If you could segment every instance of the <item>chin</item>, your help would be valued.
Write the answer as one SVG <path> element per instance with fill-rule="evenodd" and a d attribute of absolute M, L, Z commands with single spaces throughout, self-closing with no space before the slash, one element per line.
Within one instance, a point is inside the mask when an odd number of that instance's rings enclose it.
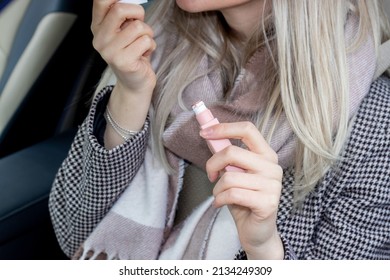
<path fill-rule="evenodd" d="M 205 11 L 204 7 L 198 2 L 202 2 L 198 0 L 176 0 L 176 4 L 183 10 L 190 13 L 194 13 L 201 12 Z"/>

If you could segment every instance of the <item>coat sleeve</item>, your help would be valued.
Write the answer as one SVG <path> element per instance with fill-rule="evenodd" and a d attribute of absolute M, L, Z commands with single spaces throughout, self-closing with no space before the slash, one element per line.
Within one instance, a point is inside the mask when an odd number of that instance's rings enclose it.
<path fill-rule="evenodd" d="M 383 78 L 373 83 L 371 90 L 360 106 L 359 110 L 351 125 L 348 138 L 339 161 L 332 166 L 315 188 L 305 199 L 301 204 L 294 206 L 293 200 L 294 192 L 294 168 L 285 169 L 281 201 L 278 214 L 278 229 L 284 239 L 286 259 L 308 259 L 313 260 L 336 259 L 390 259 L 390 253 L 390 117 L 390 79 Z"/>
<path fill-rule="evenodd" d="M 390 133 L 390 79 L 383 78 L 373 83 L 370 93 L 363 102 L 355 119 L 344 155 L 340 161 L 324 179 L 315 194 L 310 195 L 316 203 L 308 204 L 305 213 L 297 217 L 296 222 L 291 224 L 290 229 L 295 235 L 291 235 L 289 240 L 299 254 L 300 259 L 390 259 Z M 302 228 L 309 228 L 302 221 L 299 225 L 298 220 L 305 221 L 314 211 L 318 214 L 312 215 L 315 222 L 311 224 L 312 230 L 309 236 L 303 234 Z M 306 244 L 303 240 L 307 240 Z"/>
<path fill-rule="evenodd" d="M 390 259 L 390 253 L 390 137 L 389 133 L 390 125 L 390 80 L 385 77 L 373 83 L 370 93 L 361 106 L 355 121 L 344 158 L 339 166 L 333 170 L 334 176 L 329 182 L 326 178 L 324 184 L 328 183 L 328 200 L 317 224 L 315 234 L 311 239 L 311 243 L 307 247 L 306 258 L 327 259 Z"/>
<path fill-rule="evenodd" d="M 97 114 L 96 110 L 97 106 L 104 96 L 111 93 L 113 87 L 109 86 L 104 88 L 94 98 L 88 115 L 78 130 L 67 156 L 60 167 L 55 177 L 49 199 L 49 210 L 53 225 L 59 244 L 66 255 L 71 257 L 109 210 L 134 177 L 143 162 L 148 141 L 149 123 L 147 118 L 143 130 L 121 145 L 110 150 L 105 149 L 94 134 L 94 119 Z"/>

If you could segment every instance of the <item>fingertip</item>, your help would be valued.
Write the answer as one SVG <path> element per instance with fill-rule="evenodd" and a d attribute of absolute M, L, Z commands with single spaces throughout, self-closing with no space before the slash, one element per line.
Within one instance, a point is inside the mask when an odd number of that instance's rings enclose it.
<path fill-rule="evenodd" d="M 220 207 L 217 203 L 215 197 L 212 203 L 212 207 L 216 209 L 220 208 Z"/>
<path fill-rule="evenodd" d="M 217 180 L 218 176 L 218 174 L 213 172 L 214 173 L 207 173 L 208 178 L 211 183 L 215 182 Z"/>
<path fill-rule="evenodd" d="M 200 136 L 205 139 L 209 138 L 211 136 L 213 131 L 212 128 L 205 128 L 207 129 L 203 129 L 199 131 Z"/>

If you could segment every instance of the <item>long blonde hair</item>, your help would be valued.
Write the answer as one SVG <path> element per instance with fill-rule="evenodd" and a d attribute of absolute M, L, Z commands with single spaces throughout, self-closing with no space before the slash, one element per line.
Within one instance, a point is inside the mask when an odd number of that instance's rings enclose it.
<path fill-rule="evenodd" d="M 271 0 L 272 10 L 263 16 L 259 23 L 257 31 L 243 48 L 228 26 L 219 12 L 209 12 L 190 14 L 178 8 L 173 0 L 168 1 L 156 1 L 149 10 L 148 21 L 154 26 L 178 34 L 181 40 L 157 70 L 158 82 L 152 113 L 152 138 L 160 159 L 169 171 L 171 170 L 165 156 L 161 135 L 169 121 L 169 112 L 178 101 L 181 105 L 181 95 L 186 87 L 197 78 L 194 70 L 205 53 L 215 62 L 213 69 L 219 70 L 227 97 L 240 69 L 257 48 L 266 46 L 271 58 L 268 64 L 269 83 L 264 85 L 269 93 L 269 105 L 262 118 L 255 118 L 260 131 L 264 132 L 267 122 L 271 119 L 275 119 L 271 131 L 265 136 L 270 140 L 278 117 L 284 112 L 298 140 L 295 167 L 296 200 L 300 201 L 308 194 L 339 157 L 347 136 L 349 95 L 346 53 L 362 42 L 368 33 L 372 35 L 376 47 L 389 37 L 389 28 L 382 11 L 381 0 L 299 0 L 295 1 Z M 360 21 L 358 35 L 353 45 L 347 47 L 344 33 L 346 18 L 349 12 L 358 15 Z M 339 116 L 335 125 L 333 115 Z"/>

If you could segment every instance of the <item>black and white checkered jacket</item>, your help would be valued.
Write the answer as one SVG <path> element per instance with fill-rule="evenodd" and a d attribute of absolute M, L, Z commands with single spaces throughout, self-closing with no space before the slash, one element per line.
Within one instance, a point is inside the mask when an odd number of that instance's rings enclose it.
<path fill-rule="evenodd" d="M 328 172 L 312 194 L 307 197 L 300 211 L 293 211 L 292 199 L 293 191 L 293 179 L 292 170 L 285 170 L 283 188 L 278 216 L 278 228 L 284 242 L 286 259 L 390 259 L 390 78 L 382 77 L 373 83 L 369 94 L 363 101 L 355 118 L 344 155 L 347 159 Z M 149 128 L 147 121 L 143 131 L 124 144 L 112 150 L 105 150 L 94 135 L 94 120 L 99 119 L 105 102 L 96 98 L 93 103 L 89 115 L 79 129 L 68 156 L 63 163 L 55 179 L 50 197 L 49 206 L 53 224 L 59 242 L 65 253 L 71 256 L 104 216 L 132 179 L 142 162 L 146 148 Z M 107 86 L 99 96 L 106 96 L 113 88 Z M 237 258 L 246 257 L 243 251 Z"/>

